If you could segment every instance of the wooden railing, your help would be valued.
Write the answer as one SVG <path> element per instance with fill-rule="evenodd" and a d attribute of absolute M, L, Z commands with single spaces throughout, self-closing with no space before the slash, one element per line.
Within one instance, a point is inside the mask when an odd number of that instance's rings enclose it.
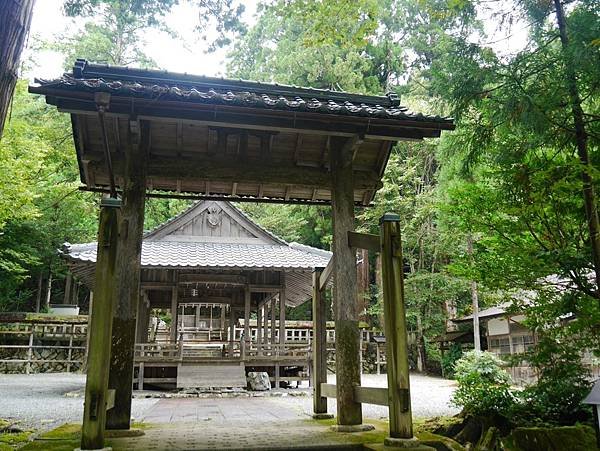
<path fill-rule="evenodd" d="M 265 360 L 277 360 L 282 361 L 289 360 L 298 361 L 309 360 L 311 356 L 310 343 L 260 344 L 254 343 L 234 342 L 231 350 L 229 342 L 195 343 L 186 343 L 181 341 L 176 344 L 168 343 L 146 343 L 136 344 L 134 357 L 136 362 L 176 362 L 199 359 L 240 359 L 248 361 Z"/>
<path fill-rule="evenodd" d="M 279 360 L 309 360 L 311 355 L 311 348 L 310 343 L 306 342 L 304 343 L 267 344 L 251 343 L 245 347 L 245 356 L 246 360 L 258 360 L 268 358 Z"/>

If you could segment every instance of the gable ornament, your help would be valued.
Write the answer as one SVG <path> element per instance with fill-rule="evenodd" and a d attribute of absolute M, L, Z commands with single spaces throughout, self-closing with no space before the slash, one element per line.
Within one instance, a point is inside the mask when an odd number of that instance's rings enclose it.
<path fill-rule="evenodd" d="M 214 228 L 218 227 L 221 223 L 222 219 L 222 210 L 216 205 L 212 205 L 208 207 L 207 212 L 208 210 L 207 217 L 207 221 L 210 227 Z"/>

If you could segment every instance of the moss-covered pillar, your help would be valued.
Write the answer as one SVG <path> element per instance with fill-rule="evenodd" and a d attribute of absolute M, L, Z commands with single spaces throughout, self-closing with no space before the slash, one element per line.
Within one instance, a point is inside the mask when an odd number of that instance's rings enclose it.
<path fill-rule="evenodd" d="M 136 320 L 140 293 L 141 257 L 146 191 L 147 157 L 149 138 L 149 124 L 145 121 L 131 121 L 125 158 L 125 166 L 119 240 L 119 253 L 117 257 L 117 273 L 116 288 L 117 302 L 114 312 L 112 335 L 112 345 L 109 380 L 109 388 L 115 389 L 115 406 L 107 413 L 106 429 L 130 429 Z"/>
<path fill-rule="evenodd" d="M 331 138 L 330 162 L 332 181 L 333 252 L 334 256 L 333 279 L 333 292 L 335 301 L 335 328 L 337 407 L 337 423 L 341 426 L 361 425 L 362 421 L 362 413 L 361 404 L 354 401 L 354 387 L 360 385 L 360 358 L 358 318 L 356 252 L 348 244 L 348 232 L 354 230 L 354 201 L 352 160 L 353 156 L 352 140 L 341 138 Z"/>
<path fill-rule="evenodd" d="M 402 250 L 399 217 L 393 214 L 385 214 L 381 220 L 381 230 L 380 234 L 381 244 L 382 277 L 384 304 L 384 312 L 386 343 L 386 359 L 389 399 L 389 409 L 390 445 L 401 444 L 398 442 L 406 442 L 402 445 L 414 444 L 410 398 L 408 349 L 406 321 L 404 299 Z"/>
<path fill-rule="evenodd" d="M 92 307 L 90 325 L 88 332 L 89 340 L 83 423 L 82 428 L 81 449 L 91 450 L 104 448 L 104 439 L 111 346 L 111 337 L 113 321 L 113 312 L 116 301 L 116 292 L 115 288 L 118 242 L 119 221 L 121 202 L 117 199 L 105 198 L 101 200 L 94 291 L 94 300 Z"/>

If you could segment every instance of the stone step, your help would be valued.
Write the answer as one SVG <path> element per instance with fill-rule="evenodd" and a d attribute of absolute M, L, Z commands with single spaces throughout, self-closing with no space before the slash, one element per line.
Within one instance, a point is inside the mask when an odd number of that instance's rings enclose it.
<path fill-rule="evenodd" d="M 246 379 L 245 364 L 237 362 L 216 364 L 198 363 L 184 363 L 178 364 L 177 381 L 177 388 L 208 388 L 213 387 L 217 388 L 236 387 L 246 387 Z"/>

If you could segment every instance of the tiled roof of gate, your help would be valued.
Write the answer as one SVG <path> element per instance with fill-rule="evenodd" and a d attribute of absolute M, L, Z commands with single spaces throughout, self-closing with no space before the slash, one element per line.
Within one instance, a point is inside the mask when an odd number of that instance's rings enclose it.
<path fill-rule="evenodd" d="M 183 74 L 162 71 L 93 64 L 83 60 L 77 60 L 72 74 L 66 74 L 55 80 L 36 80 L 42 87 L 66 90 L 96 92 L 108 92 L 115 95 L 156 100 L 177 101 L 301 112 L 311 112 L 358 117 L 427 122 L 433 122 L 442 128 L 453 128 L 453 119 L 444 117 L 426 115 L 409 111 L 407 107 L 401 106 L 397 95 L 391 93 L 386 96 L 363 95 L 337 91 L 311 88 L 303 88 L 272 83 L 267 83 Z"/>
<path fill-rule="evenodd" d="M 150 241 L 144 240 L 142 248 L 142 257 L 141 262 L 143 267 L 177 268 L 182 267 L 207 268 L 242 268 L 285 269 L 310 270 L 316 267 L 325 267 L 332 253 L 318 249 L 311 250 L 309 246 L 296 247 L 297 242 L 286 245 L 204 242 Z M 96 262 L 97 242 L 83 244 L 65 245 L 64 253 L 67 258 L 85 262 Z"/>

